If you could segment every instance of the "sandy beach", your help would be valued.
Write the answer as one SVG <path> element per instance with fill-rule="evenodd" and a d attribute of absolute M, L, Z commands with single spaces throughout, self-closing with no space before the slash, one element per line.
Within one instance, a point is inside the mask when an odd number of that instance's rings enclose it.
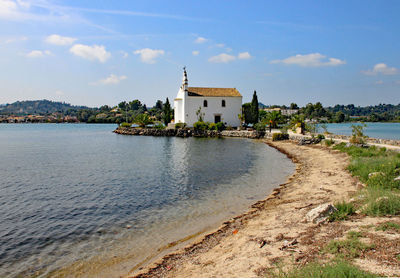
<path fill-rule="evenodd" d="M 363 185 L 346 170 L 349 160 L 346 154 L 320 146 L 299 146 L 293 142 L 281 142 L 263 141 L 267 144 L 283 152 L 296 163 L 296 170 L 286 183 L 276 189 L 264 200 L 257 203 L 246 213 L 226 222 L 217 230 L 210 233 L 184 249 L 168 255 L 137 273 L 132 273 L 126 277 L 265 277 L 266 273 L 275 267 L 277 262 L 285 268 L 302 265 L 315 260 L 326 261 L 327 257 L 322 255 L 320 251 L 331 239 L 342 239 L 349 230 L 356 231 L 390 220 L 384 217 L 375 218 L 356 215 L 347 221 L 318 224 L 307 222 L 304 217 L 312 209 L 322 204 L 350 199 Z M 392 276 L 400 275 L 400 262 L 395 258 L 400 246 L 400 234 L 386 234 L 369 230 L 365 240 L 376 245 L 374 250 L 361 255 L 353 262 L 362 269 L 383 275 Z M 389 219 L 398 221 L 400 217 L 392 217 Z"/>
<path fill-rule="evenodd" d="M 280 261 L 285 267 L 294 264 L 303 264 L 318 256 L 320 245 L 330 239 L 341 237 L 345 231 L 350 229 L 351 225 L 331 223 L 324 225 L 309 223 L 305 221 L 305 216 L 311 209 L 323 204 L 343 200 L 347 200 L 363 185 L 345 169 L 349 162 L 346 154 L 319 146 L 300 146 L 291 142 L 278 142 L 264 141 L 269 145 L 278 149 L 289 156 L 296 164 L 296 172 L 266 199 L 255 204 L 248 212 L 225 223 L 216 231 L 209 234 L 197 242 L 176 253 L 170 254 L 138 273 L 131 273 L 130 277 L 262 277 L 268 269 Z M 389 274 L 395 272 L 395 268 L 388 267 Z"/>

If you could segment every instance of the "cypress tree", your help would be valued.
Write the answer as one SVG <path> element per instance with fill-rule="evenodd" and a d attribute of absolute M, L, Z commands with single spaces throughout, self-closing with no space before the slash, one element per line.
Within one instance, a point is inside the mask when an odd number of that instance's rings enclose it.
<path fill-rule="evenodd" d="M 254 91 L 254 92 L 251 104 L 251 114 L 252 116 L 251 123 L 255 124 L 258 123 L 259 119 L 259 114 L 258 99 L 256 93 L 256 91 Z"/>
<path fill-rule="evenodd" d="M 164 105 L 163 106 L 163 120 L 166 127 L 171 121 L 172 117 L 172 112 L 168 97 L 167 99 L 166 97 L 166 101 Z"/>

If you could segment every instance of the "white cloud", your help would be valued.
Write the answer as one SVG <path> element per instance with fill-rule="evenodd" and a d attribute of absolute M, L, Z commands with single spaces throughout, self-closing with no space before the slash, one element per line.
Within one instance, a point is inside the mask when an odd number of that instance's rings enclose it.
<path fill-rule="evenodd" d="M 69 37 L 65 37 L 55 34 L 46 37 L 45 42 L 50 44 L 59 45 L 70 45 L 74 43 L 77 39 L 75 38 Z"/>
<path fill-rule="evenodd" d="M 112 55 L 108 52 L 107 52 L 104 46 L 100 46 L 96 45 L 91 46 L 80 44 L 75 44 L 70 48 L 70 52 L 77 56 L 78 56 L 91 61 L 97 60 L 102 63 L 106 62 L 111 56 Z"/>
<path fill-rule="evenodd" d="M 377 85 L 381 85 L 385 83 L 381 80 L 379 80 L 374 83 Z"/>
<path fill-rule="evenodd" d="M 218 43 L 220 44 L 216 44 L 215 46 L 221 48 L 222 48 L 226 45 L 222 43 Z"/>
<path fill-rule="evenodd" d="M 156 59 L 160 56 L 164 55 L 164 50 L 157 50 L 148 48 L 144 48 L 144 49 L 137 50 L 133 52 L 136 55 L 140 55 L 140 57 L 141 61 L 145 63 L 152 64 L 156 63 Z"/>
<path fill-rule="evenodd" d="M 241 52 L 243 53 L 239 53 L 238 58 L 239 59 L 250 59 L 252 56 L 248 53 L 250 52 Z"/>
<path fill-rule="evenodd" d="M 34 50 L 32 51 L 27 54 L 26 53 L 26 57 L 31 58 L 38 58 L 46 56 L 51 56 L 53 55 L 51 51 L 47 50 L 41 51 L 43 50 Z"/>
<path fill-rule="evenodd" d="M 208 61 L 212 63 L 228 63 L 235 60 L 236 58 L 237 57 L 224 53 L 217 55 L 209 58 Z"/>
<path fill-rule="evenodd" d="M 0 18 L 11 19 L 18 19 L 22 17 L 26 17 L 25 11 L 29 9 L 31 5 L 30 4 L 30 3 L 26 1 L 16 0 L 17 1 L 11 0 L 0 0 Z"/>
<path fill-rule="evenodd" d="M 120 51 L 121 54 L 124 59 L 128 58 L 129 56 L 129 54 L 128 53 L 124 51 Z"/>
<path fill-rule="evenodd" d="M 15 12 L 17 11 L 18 7 L 16 2 L 9 0 L 0 0 L 0 15 L 2 16 L 6 16 L 10 15 Z"/>
<path fill-rule="evenodd" d="M 60 90 L 58 90 L 54 93 L 58 96 L 63 96 L 64 94 L 64 92 Z"/>
<path fill-rule="evenodd" d="M 198 56 L 200 52 L 196 50 L 194 51 L 192 51 L 192 55 L 194 56 Z"/>
<path fill-rule="evenodd" d="M 109 74 L 111 75 L 107 77 L 96 82 L 88 83 L 91 85 L 106 85 L 117 84 L 126 79 L 127 79 L 127 76 L 124 75 L 118 76 L 114 74 Z"/>
<path fill-rule="evenodd" d="M 385 64 L 383 63 L 379 63 L 374 66 L 372 70 L 362 71 L 363 74 L 368 75 L 376 75 L 380 74 L 385 75 L 394 75 L 399 73 L 399 71 L 397 68 L 393 67 L 389 67 Z"/>
<path fill-rule="evenodd" d="M 203 37 L 198 37 L 195 41 L 195 43 L 202 44 L 200 43 L 204 43 L 209 40 Z"/>
<path fill-rule="evenodd" d="M 346 62 L 342 60 L 335 58 L 327 58 L 327 56 L 319 53 L 312 53 L 310 54 L 303 55 L 299 54 L 295 55 L 282 60 L 274 60 L 269 63 L 273 64 L 276 64 L 281 63 L 289 65 L 297 65 L 303 67 L 315 67 L 332 66 L 336 66 L 346 64 Z"/>

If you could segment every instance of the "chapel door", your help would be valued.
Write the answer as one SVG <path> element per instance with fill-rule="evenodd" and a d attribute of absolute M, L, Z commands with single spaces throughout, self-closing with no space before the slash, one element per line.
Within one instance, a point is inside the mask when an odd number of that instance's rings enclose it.
<path fill-rule="evenodd" d="M 221 122 L 221 115 L 215 115 L 214 118 L 215 116 L 214 122 L 216 123 Z"/>

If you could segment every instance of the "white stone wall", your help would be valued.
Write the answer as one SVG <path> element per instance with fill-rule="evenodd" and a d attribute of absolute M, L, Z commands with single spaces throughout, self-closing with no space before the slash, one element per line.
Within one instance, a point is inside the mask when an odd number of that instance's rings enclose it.
<path fill-rule="evenodd" d="M 205 114 L 204 121 L 214 123 L 214 115 L 221 115 L 221 121 L 233 127 L 236 127 L 240 125 L 240 121 L 237 114 L 241 114 L 242 110 L 242 97 L 209 97 L 191 96 L 187 96 L 186 98 L 185 121 L 191 128 L 198 119 L 196 112 L 200 106 L 201 108 L 201 112 Z M 203 105 L 203 100 L 207 100 L 209 106 L 205 107 Z M 225 100 L 225 107 L 222 107 L 222 100 Z"/>
<path fill-rule="evenodd" d="M 181 123 L 185 122 L 185 111 L 184 106 L 185 100 L 186 98 L 185 93 L 181 88 L 178 92 L 176 99 L 174 101 L 174 122 L 177 123 Z"/>

